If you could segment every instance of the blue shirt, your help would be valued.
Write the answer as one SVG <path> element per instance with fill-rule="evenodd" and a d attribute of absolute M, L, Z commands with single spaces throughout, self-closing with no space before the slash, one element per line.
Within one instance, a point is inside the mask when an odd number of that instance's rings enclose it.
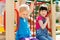
<path fill-rule="evenodd" d="M 30 30 L 28 20 L 25 18 L 20 18 L 19 21 L 19 27 L 16 34 L 16 38 L 21 38 L 25 38 L 30 36 Z M 16 39 L 16 40 L 17 40 L 18 39 Z"/>

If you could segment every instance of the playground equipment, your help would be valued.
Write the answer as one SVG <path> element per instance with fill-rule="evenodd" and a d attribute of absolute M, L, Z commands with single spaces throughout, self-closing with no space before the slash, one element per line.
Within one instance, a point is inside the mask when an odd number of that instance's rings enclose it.
<path fill-rule="evenodd" d="M 14 0 L 6 0 L 6 7 L 5 8 L 6 8 L 6 11 L 4 11 L 4 28 L 5 28 L 5 32 L 6 32 L 6 40 L 15 40 L 15 32 L 14 32 L 14 11 L 16 11 L 17 13 L 19 12 L 17 11 L 18 9 L 16 10 L 16 9 L 14 9 Z M 50 2 L 51 3 L 51 11 L 50 12 L 52 13 L 49 15 L 50 16 L 50 20 L 52 24 L 51 24 L 51 29 L 52 29 L 52 36 L 54 39 L 55 40 L 56 33 L 55 30 L 56 30 L 56 27 L 55 27 L 55 14 L 54 13 L 55 13 L 55 4 L 53 4 L 53 1 L 51 0 L 48 3 Z M 35 35 L 35 30 L 34 30 L 35 29 L 35 23 L 34 22 L 35 19 L 33 19 L 33 21 L 30 22 L 30 28 L 32 28 L 33 30 L 32 33 L 34 34 L 32 35 L 34 37 L 34 36 L 37 36 Z M 35 7 L 36 5 L 39 5 L 47 2 L 43 2 L 42 0 L 41 2 L 36 2 Z M 19 4 L 20 4 L 20 0 L 16 0 L 19 1 Z M 17 23 L 18 23 L 18 19 L 17 19 Z M 33 13 L 33 16 L 34 16 L 34 13 Z M 33 23 L 32 25 L 31 23 Z M 17 14 L 17 15 L 19 15 Z M 25 2 L 25 1 L 24 1 Z M 42 2 L 42 3 L 41 2 Z M 16 5 L 15 6 L 16 6 Z M 54 6 L 54 7 L 53 6 Z M 18 16 L 17 16 L 18 17 Z M 30 20 L 30 19 L 29 19 Z M 53 20 L 54 19 L 54 20 Z M 18 25 L 17 26 L 18 26 Z"/>

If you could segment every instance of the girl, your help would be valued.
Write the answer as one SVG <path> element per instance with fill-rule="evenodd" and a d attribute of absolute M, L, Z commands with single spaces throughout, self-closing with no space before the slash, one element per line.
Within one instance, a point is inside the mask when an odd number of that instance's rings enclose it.
<path fill-rule="evenodd" d="M 46 28 L 47 24 L 49 24 L 49 19 L 50 18 L 46 17 L 48 9 L 46 8 L 48 7 L 42 6 L 39 8 L 39 15 L 36 19 L 36 38 L 40 40 L 51 40 L 53 39 L 49 36 L 48 31 Z"/>
<path fill-rule="evenodd" d="M 19 17 L 20 17 L 19 20 L 19 25 L 18 29 L 16 33 L 16 40 L 21 40 L 25 38 L 30 37 L 30 29 L 28 23 L 27 17 L 28 17 L 29 6 L 24 4 L 22 4 L 19 9 L 20 12 Z"/>

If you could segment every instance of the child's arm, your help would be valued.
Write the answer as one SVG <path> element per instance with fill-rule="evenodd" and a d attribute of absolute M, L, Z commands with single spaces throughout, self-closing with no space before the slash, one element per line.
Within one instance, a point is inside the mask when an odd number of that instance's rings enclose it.
<path fill-rule="evenodd" d="M 19 1 L 19 5 L 24 4 L 25 4 L 27 0 L 17 0 Z"/>
<path fill-rule="evenodd" d="M 35 5 L 34 7 L 34 3 L 37 1 L 35 0 L 34 1 L 34 2 L 31 2 L 30 9 L 30 13 L 32 13 L 34 9 Z"/>
<path fill-rule="evenodd" d="M 48 18 L 44 24 L 43 25 L 43 21 L 41 20 L 38 21 L 40 26 L 41 26 L 42 29 L 46 28 L 47 22 L 48 24 Z"/>
<path fill-rule="evenodd" d="M 33 12 L 34 6 L 34 2 L 31 2 L 30 9 L 30 13 Z"/>
<path fill-rule="evenodd" d="M 48 17 L 48 28 L 50 28 L 50 21 Z"/>
<path fill-rule="evenodd" d="M 50 23 L 49 16 L 48 18 L 48 32 L 51 36 L 51 32 Z"/>

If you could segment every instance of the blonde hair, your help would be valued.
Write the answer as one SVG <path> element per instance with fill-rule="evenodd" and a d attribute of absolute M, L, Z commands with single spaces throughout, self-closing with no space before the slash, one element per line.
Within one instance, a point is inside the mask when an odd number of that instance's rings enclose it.
<path fill-rule="evenodd" d="M 22 4 L 19 8 L 20 13 L 21 12 L 25 11 L 29 11 L 30 9 L 28 5 L 24 4 Z"/>

